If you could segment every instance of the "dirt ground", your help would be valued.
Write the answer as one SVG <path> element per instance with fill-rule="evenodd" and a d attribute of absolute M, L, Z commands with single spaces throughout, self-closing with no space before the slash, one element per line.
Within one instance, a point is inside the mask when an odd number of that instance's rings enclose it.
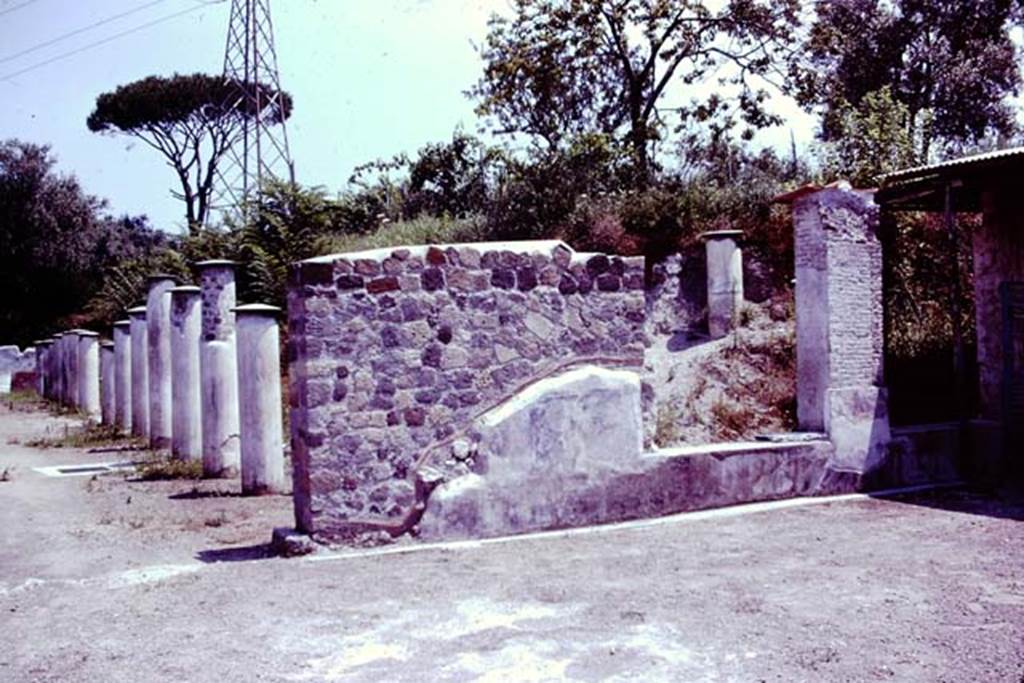
<path fill-rule="evenodd" d="M 228 495 L 238 482 L 136 482 L 121 475 L 48 478 L 31 468 L 117 459 L 63 449 L 40 451 L 20 445 L 36 434 L 60 428 L 56 417 L 0 409 L 0 472 L 10 472 L 0 490 L 0 681 L 462 681 L 575 680 L 712 681 L 1023 681 L 1024 671 L 1024 498 L 955 490 L 884 499 L 857 497 L 766 504 L 593 529 L 469 543 L 354 550 L 288 560 L 265 556 L 271 528 L 291 523 L 290 502 L 284 497 L 249 499 Z"/>

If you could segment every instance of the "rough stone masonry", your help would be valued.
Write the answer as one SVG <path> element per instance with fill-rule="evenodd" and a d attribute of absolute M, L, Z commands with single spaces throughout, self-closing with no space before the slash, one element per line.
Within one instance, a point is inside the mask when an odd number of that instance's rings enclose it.
<path fill-rule="evenodd" d="M 421 513 L 431 483 L 461 474 L 459 460 L 468 456 L 473 444 L 472 422 L 533 383 L 582 364 L 642 369 L 645 344 L 644 259 L 576 253 L 558 240 L 385 249 L 315 258 L 296 265 L 289 290 L 289 333 L 291 432 L 296 514 L 299 529 L 327 539 L 374 528 L 400 533 Z"/>

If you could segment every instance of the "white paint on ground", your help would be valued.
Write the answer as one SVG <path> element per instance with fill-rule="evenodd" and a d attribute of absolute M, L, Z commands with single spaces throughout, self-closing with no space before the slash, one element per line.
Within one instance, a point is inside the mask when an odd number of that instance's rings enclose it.
<path fill-rule="evenodd" d="M 114 589 L 159 582 L 181 575 L 198 572 L 203 565 L 199 563 L 172 565 L 159 565 L 127 570 L 94 577 L 74 579 L 47 579 L 32 577 L 15 586 L 0 585 L 0 596 L 12 595 L 44 586 L 64 586 Z"/>
<path fill-rule="evenodd" d="M 66 579 L 43 579 L 34 577 L 30 577 L 21 583 L 13 586 L 8 586 L 4 584 L 0 584 L 0 596 L 4 596 L 15 595 L 47 584 L 68 585 L 81 585 L 87 580 L 83 579 L 74 580 Z"/>
<path fill-rule="evenodd" d="M 152 566 L 129 570 L 109 575 L 106 582 L 106 586 L 111 589 L 163 581 L 180 575 L 198 572 L 203 565 L 196 563 L 188 564 L 164 565 Z"/>

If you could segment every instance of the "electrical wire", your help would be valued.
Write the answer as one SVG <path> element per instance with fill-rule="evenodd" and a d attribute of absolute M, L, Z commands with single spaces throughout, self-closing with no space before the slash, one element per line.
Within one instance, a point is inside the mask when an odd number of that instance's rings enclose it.
<path fill-rule="evenodd" d="M 210 3 L 202 3 L 181 11 L 174 13 L 118 33 L 105 38 L 34 64 L 19 70 L 0 76 L 0 80 L 7 80 L 50 64 L 67 58 L 88 50 L 111 42 L 120 38 L 159 24 L 207 7 Z"/>
<path fill-rule="evenodd" d="M 0 16 L 2 16 L 32 4 L 39 0 L 26 0 L 26 1 L 8 8 L 6 9 L 0 10 Z"/>
<path fill-rule="evenodd" d="M 106 24 L 131 15 L 167 1 L 168 0 L 154 0 L 148 3 L 124 12 L 111 16 L 88 25 L 63 34 L 56 37 L 0 59 L 0 64 L 8 62 L 22 56 L 26 55 L 85 32 Z"/>

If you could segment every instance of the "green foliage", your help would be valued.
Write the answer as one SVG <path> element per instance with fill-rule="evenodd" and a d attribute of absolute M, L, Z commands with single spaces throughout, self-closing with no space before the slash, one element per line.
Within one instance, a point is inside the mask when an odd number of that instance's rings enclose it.
<path fill-rule="evenodd" d="M 916 165 L 921 161 L 917 154 L 919 148 L 908 125 L 910 114 L 907 107 L 893 98 L 890 86 L 885 86 L 881 90 L 865 95 L 858 109 L 844 102 L 833 112 L 835 120 L 832 124 L 839 133 L 832 141 L 823 144 L 821 157 L 822 171 L 827 180 L 847 179 L 856 187 L 875 187 L 883 174 Z"/>
<path fill-rule="evenodd" d="M 0 403 L 6 404 L 9 410 L 13 412 L 27 412 L 32 411 L 45 404 L 45 401 L 33 390 L 19 390 L 6 393 L 0 393 Z"/>
<path fill-rule="evenodd" d="M 799 102 L 822 108 L 822 136 L 829 141 L 844 136 L 847 106 L 860 110 L 866 98 L 889 87 L 893 100 L 906 109 L 902 123 L 919 159 L 929 160 L 935 139 L 955 152 L 961 145 L 978 141 L 990 134 L 1011 135 L 1016 131 L 1015 112 L 1007 97 L 1015 93 L 1021 82 L 1017 49 L 1009 30 L 1022 22 L 1022 5 L 1018 2 L 964 2 L 960 0 L 818 0 L 816 21 L 793 69 Z"/>
<path fill-rule="evenodd" d="M 87 119 L 87 127 L 94 132 L 119 132 L 139 138 L 158 151 L 176 172 L 181 192 L 171 192 L 185 203 L 187 224 L 191 233 L 198 232 L 208 222 L 217 164 L 237 139 L 246 121 L 257 116 L 271 123 L 281 123 L 291 115 L 293 104 L 289 93 L 275 91 L 263 83 L 249 86 L 221 77 L 197 73 L 189 75 L 176 74 L 168 78 L 152 76 L 118 87 L 115 91 L 99 95 L 94 110 Z M 258 101 L 264 103 L 259 112 L 250 103 L 249 108 L 237 108 L 232 105 L 240 99 L 245 102 Z M 258 90 L 261 96 L 256 98 L 242 97 L 243 89 L 248 87 Z"/>
<path fill-rule="evenodd" d="M 483 53 L 485 73 L 470 93 L 479 101 L 477 113 L 491 118 L 498 133 L 526 134 L 550 150 L 561 149 L 584 135 L 603 134 L 627 143 L 638 184 L 644 185 L 652 176 L 652 145 L 672 132 L 674 126 L 663 118 L 665 94 L 673 83 L 690 85 L 716 75 L 735 87 L 738 95 L 728 101 L 719 97 L 674 108 L 681 122 L 693 117 L 728 127 L 737 116 L 758 128 L 775 119 L 763 109 L 764 91 L 751 85 L 751 77 L 768 77 L 780 52 L 792 44 L 799 5 L 796 0 L 765 2 L 747 0 L 728 2 L 719 10 L 711 10 L 702 2 L 668 2 L 664 0 L 632 0 L 586 3 L 569 0 L 515 0 L 511 16 L 493 16 Z"/>
<path fill-rule="evenodd" d="M 239 111 L 232 106 L 244 84 L 222 77 L 197 73 L 189 75 L 176 74 L 169 78 L 152 76 L 118 87 L 115 91 L 98 96 L 94 110 L 87 119 L 87 126 L 93 133 L 116 129 L 122 132 L 133 132 L 147 127 L 180 124 L 191 125 L 195 122 L 206 124 L 215 119 L 228 117 L 253 118 L 257 113 L 274 124 L 290 117 L 293 105 L 291 96 L 284 92 L 278 101 L 269 86 L 261 84 L 250 86 L 262 95 L 257 98 L 245 98 L 250 108 Z M 251 103 L 257 99 L 267 104 L 258 113 Z"/>
<path fill-rule="evenodd" d="M 888 286 L 885 292 L 887 350 L 891 357 L 901 359 L 921 358 L 949 352 L 953 344 L 953 320 L 951 312 L 954 292 L 954 264 L 949 236 L 942 217 L 935 214 L 901 213 L 888 217 L 893 223 L 887 228 L 893 239 L 888 246 L 886 265 L 890 272 L 886 279 Z M 973 285 L 969 253 L 960 255 L 965 262 L 960 266 L 961 328 L 966 339 L 974 339 Z M 958 240 L 961 245 L 970 244 L 970 235 L 980 217 L 959 215 L 957 219 Z"/>
<path fill-rule="evenodd" d="M 148 276 L 157 273 L 171 274 L 182 284 L 191 283 L 191 274 L 189 270 L 187 256 L 176 245 L 153 250 L 142 257 L 124 260 L 107 268 L 104 273 L 101 286 L 86 304 L 81 316 L 77 320 L 78 324 L 86 328 L 108 328 L 117 320 L 125 318 L 125 310 L 145 303 L 148 290 Z"/>
<path fill-rule="evenodd" d="M 571 222 L 580 202 L 608 196 L 624 186 L 632 185 L 627 150 L 608 136 L 601 134 L 582 135 L 564 148 L 550 151 L 536 150 L 523 160 L 508 156 L 499 167 L 489 202 L 485 209 L 490 230 L 497 239 L 528 239 L 552 236 L 559 233 Z"/>
<path fill-rule="evenodd" d="M 292 263 L 317 255 L 316 240 L 332 230 L 335 208 L 321 188 L 304 189 L 288 182 L 271 180 L 262 187 L 260 192 L 250 205 L 246 223 L 237 233 L 238 249 L 235 259 L 243 264 L 240 281 L 240 289 L 245 301 L 267 303 L 284 307 L 288 272 Z"/>
<path fill-rule="evenodd" d="M 71 428 L 65 427 L 64 433 L 57 437 L 44 437 L 28 441 L 26 445 L 33 448 L 45 449 L 56 448 L 88 448 L 104 446 L 142 446 L 141 439 L 125 436 L 118 428 L 107 425 L 102 425 L 92 422 L 87 422 L 80 428 Z"/>
<path fill-rule="evenodd" d="M 48 148 L 14 140 L 0 142 L 0 329 L 5 331 L 6 341 L 24 344 L 48 334 L 78 311 L 99 288 L 105 270 L 123 260 L 144 257 L 167 242 L 161 234 L 151 229 L 144 218 L 112 218 L 104 214 L 104 203 L 84 192 L 74 177 L 59 174 L 54 170 L 55 162 Z"/>
<path fill-rule="evenodd" d="M 489 238 L 484 221 L 478 217 L 454 219 L 445 217 L 422 216 L 418 218 L 386 224 L 375 232 L 361 235 L 349 235 L 343 234 L 325 235 L 318 240 L 316 251 L 323 254 L 360 251 L 369 249 L 426 244 L 438 244 L 482 241 Z"/>
<path fill-rule="evenodd" d="M 488 176 L 493 172 L 495 163 L 502 157 L 497 150 L 488 148 L 474 137 L 456 131 L 451 142 L 428 145 L 420 150 L 416 159 L 409 164 L 406 198 L 404 202 L 403 213 L 406 218 L 413 217 L 423 214 L 464 218 L 478 212 L 486 203 L 489 190 Z"/>
<path fill-rule="evenodd" d="M 138 479 L 142 481 L 177 480 L 197 480 L 203 477 L 202 465 L 201 461 L 188 461 L 166 457 L 162 457 L 145 462 L 139 465 L 136 471 Z"/>

